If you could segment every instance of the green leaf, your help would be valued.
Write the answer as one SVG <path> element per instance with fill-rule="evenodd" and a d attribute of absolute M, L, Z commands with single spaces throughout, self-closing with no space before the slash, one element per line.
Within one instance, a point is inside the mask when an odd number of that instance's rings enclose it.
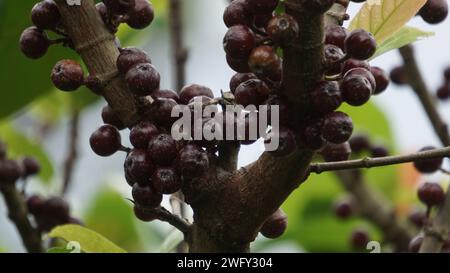
<path fill-rule="evenodd" d="M 415 42 L 424 38 L 426 38 L 434 35 L 434 32 L 427 32 L 413 27 L 405 26 L 392 36 L 379 45 L 376 52 L 372 58 L 373 59 L 387 52 L 404 46 Z"/>
<path fill-rule="evenodd" d="M 420 9 L 426 2 L 426 0 L 367 0 L 358 13 L 353 19 L 348 29 L 351 30 L 362 28 L 372 33 L 375 37 L 378 43 L 381 44 L 401 29 L 409 20 L 415 16 Z"/>
<path fill-rule="evenodd" d="M 54 247 L 49 249 L 48 248 L 47 253 L 59 254 L 62 253 L 70 253 L 73 251 L 64 247 Z"/>
<path fill-rule="evenodd" d="M 50 232 L 48 236 L 52 238 L 59 238 L 63 239 L 68 242 L 78 242 L 84 252 L 91 253 L 126 253 L 126 251 L 116 245 L 98 233 L 86 228 L 79 225 L 65 225 L 57 227 Z"/>
<path fill-rule="evenodd" d="M 119 193 L 110 187 L 106 187 L 101 190 L 94 198 L 92 202 L 87 206 L 84 219 L 87 226 L 109 238 L 128 251 L 140 251 L 142 248 L 142 241 L 137 230 L 136 221 L 130 201 L 125 200 L 124 196 Z"/>
<path fill-rule="evenodd" d="M 46 182 L 50 182 L 50 180 L 53 176 L 54 173 L 53 166 L 47 154 L 44 150 L 42 146 L 38 143 L 29 138 L 13 127 L 9 120 L 5 120 L 7 121 L 0 122 L 0 138 L 4 140 L 8 147 L 8 152 L 12 157 L 29 156 L 35 157 L 40 163 L 41 167 L 41 172 L 38 174 L 42 181 Z"/>

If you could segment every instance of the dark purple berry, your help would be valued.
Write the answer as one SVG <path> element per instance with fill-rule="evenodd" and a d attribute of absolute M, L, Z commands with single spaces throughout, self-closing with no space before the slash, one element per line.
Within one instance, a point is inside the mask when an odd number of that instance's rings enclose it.
<path fill-rule="evenodd" d="M 324 119 L 322 130 L 322 135 L 324 139 L 332 143 L 336 144 L 340 144 L 345 142 L 349 140 L 353 132 L 353 128 L 354 128 L 352 120 L 347 114 L 337 111 L 339 112 L 334 112 L 327 115 Z"/>
<path fill-rule="evenodd" d="M 404 67 L 402 66 L 398 66 L 394 68 L 393 68 L 390 73 L 390 78 L 393 83 L 399 85 L 404 85 L 408 83 L 408 79 L 407 74 Z"/>
<path fill-rule="evenodd" d="M 375 39 L 372 34 L 362 29 L 358 29 L 351 32 L 348 36 L 345 41 L 345 48 L 347 53 L 353 58 L 361 60 L 366 60 L 370 58 L 376 52 L 377 46 Z"/>
<path fill-rule="evenodd" d="M 125 160 L 124 166 L 125 172 L 129 177 L 128 177 L 131 181 L 139 184 L 140 185 L 147 185 L 150 183 L 150 179 L 153 173 L 155 168 L 151 159 L 146 150 L 142 149 L 133 149 L 127 156 Z"/>
<path fill-rule="evenodd" d="M 349 75 L 345 77 L 341 83 L 341 87 L 342 97 L 344 101 L 350 105 L 355 106 L 360 106 L 368 102 L 373 92 L 372 84 L 368 78 L 360 75 Z"/>
<path fill-rule="evenodd" d="M 158 89 L 160 90 L 155 90 L 152 94 L 153 99 L 161 98 L 172 99 L 178 103 L 180 102 L 180 98 L 178 94 L 175 91 L 167 89 Z"/>
<path fill-rule="evenodd" d="M 365 135 L 354 135 L 349 141 L 349 143 L 351 147 L 352 152 L 353 152 L 356 154 L 363 153 L 361 152 L 367 151 L 371 149 L 371 144 L 369 138 Z"/>
<path fill-rule="evenodd" d="M 435 158 L 433 159 L 428 159 L 418 160 L 414 162 L 414 166 L 419 172 L 428 174 L 429 173 L 433 173 L 439 170 L 441 167 L 443 163 L 443 158 Z M 418 152 L 423 152 L 430 151 L 436 149 L 436 148 L 432 146 L 428 146 L 423 148 Z"/>
<path fill-rule="evenodd" d="M 273 47 L 265 45 L 254 48 L 250 54 L 248 62 L 250 68 L 253 73 L 259 77 L 264 78 L 271 78 L 278 74 L 281 68 L 281 60 Z"/>
<path fill-rule="evenodd" d="M 117 128 L 113 126 L 109 125 L 104 125 L 99 128 L 91 135 L 90 140 L 90 145 L 92 149 L 97 155 L 105 157 L 113 154 L 121 149 L 121 137 L 119 132 Z"/>
<path fill-rule="evenodd" d="M 426 4 L 422 7 L 419 13 L 423 20 L 431 24 L 436 24 L 440 23 L 446 19 L 448 15 L 448 4 L 446 0 L 427 0 Z"/>
<path fill-rule="evenodd" d="M 107 6 L 109 11 L 115 14 L 124 14 L 128 12 L 131 8 L 135 6 L 135 0 L 102 0 L 105 5 Z"/>
<path fill-rule="evenodd" d="M 299 34 L 299 27 L 297 21 L 291 16 L 287 14 L 275 15 L 268 23 L 267 26 L 267 34 L 275 41 L 283 44 L 287 44 L 297 38 Z"/>
<path fill-rule="evenodd" d="M 13 160 L 1 160 L 0 163 L 0 184 L 4 183 L 8 184 L 12 184 L 18 180 L 22 175 L 23 170 L 22 169 L 20 165 L 20 164 Z"/>
<path fill-rule="evenodd" d="M 23 171 L 23 176 L 26 177 L 38 174 L 40 172 L 41 168 L 40 164 L 39 163 L 35 158 L 30 157 L 26 157 L 22 159 Z"/>
<path fill-rule="evenodd" d="M 252 73 L 237 73 L 231 78 L 230 83 L 230 91 L 234 94 L 237 87 L 242 83 L 247 81 L 248 80 L 253 79 L 257 79 L 256 75 L 255 75 Z"/>
<path fill-rule="evenodd" d="M 70 210 L 69 205 L 65 200 L 60 197 L 51 197 L 45 201 L 44 206 L 44 212 L 47 217 L 55 218 L 56 219 L 61 222 L 66 222 L 69 220 L 70 214 Z"/>
<path fill-rule="evenodd" d="M 238 59 L 244 58 L 248 57 L 255 46 L 255 36 L 253 32 L 247 26 L 241 25 L 236 25 L 231 27 L 225 35 L 223 40 L 223 44 L 225 51 L 230 57 Z"/>
<path fill-rule="evenodd" d="M 320 153 L 324 159 L 324 160 L 328 162 L 332 162 L 345 161 L 349 159 L 352 151 L 350 146 L 348 142 L 344 142 L 346 143 L 338 144 L 328 143 L 322 150 Z"/>
<path fill-rule="evenodd" d="M 304 145 L 308 148 L 312 150 L 318 150 L 322 148 L 326 145 L 326 140 L 323 138 L 322 133 L 323 121 L 322 119 L 318 119 L 308 123 L 304 128 L 302 128 L 298 136 L 299 142 L 300 143 Z"/>
<path fill-rule="evenodd" d="M 26 201 L 28 212 L 34 215 L 37 215 L 42 213 L 44 209 L 45 204 L 45 200 L 40 196 L 38 195 L 31 195 L 33 196 L 29 196 Z"/>
<path fill-rule="evenodd" d="M 186 145 L 181 151 L 179 155 L 178 163 L 178 167 L 183 177 L 188 179 L 195 178 L 202 176 L 208 170 L 209 166 L 209 160 L 207 155 L 205 151 L 203 151 L 200 147 L 193 145 Z"/>
<path fill-rule="evenodd" d="M 267 238 L 274 239 L 279 237 L 283 235 L 287 228 L 288 222 L 288 218 L 286 214 L 280 209 L 279 209 L 273 213 L 264 223 L 260 230 L 260 232 L 263 236 Z"/>
<path fill-rule="evenodd" d="M 126 128 L 126 127 L 116 114 L 114 111 L 111 106 L 107 105 L 103 107 L 101 115 L 104 123 L 107 124 L 114 126 L 119 130 L 122 130 Z"/>
<path fill-rule="evenodd" d="M 415 210 L 411 212 L 408 217 L 409 221 L 413 224 L 418 228 L 422 228 L 426 223 L 427 221 L 427 217 L 425 211 L 419 210 Z"/>
<path fill-rule="evenodd" d="M 326 68 L 325 74 L 330 76 L 334 75 L 341 74 L 343 66 L 342 62 L 341 61 L 345 56 L 344 52 L 338 47 L 334 45 L 333 45 L 328 44 L 324 46 L 324 55 Z"/>
<path fill-rule="evenodd" d="M 176 170 L 170 167 L 159 167 L 154 173 L 152 177 L 152 185 L 155 190 L 160 193 L 165 194 L 172 194 L 180 190 L 182 186 L 182 182 L 181 179 L 177 173 Z"/>
<path fill-rule="evenodd" d="M 349 71 L 355 68 L 363 68 L 369 71 L 370 71 L 370 65 L 368 61 L 353 59 L 349 59 L 345 61 L 343 65 L 343 70 L 342 72 L 344 75 Z"/>
<path fill-rule="evenodd" d="M 151 111 L 150 109 L 152 120 L 158 125 L 166 128 L 170 128 L 172 125 L 177 119 L 177 118 L 171 116 L 173 108 L 177 106 L 178 105 L 176 101 L 172 99 L 162 98 L 158 98 L 156 99 L 155 99 L 151 106 Z"/>
<path fill-rule="evenodd" d="M 135 66 L 128 71 L 125 78 L 128 86 L 133 93 L 138 96 L 144 96 L 151 95 L 155 90 L 159 89 L 160 83 L 160 74 L 152 64 L 148 63 L 143 63 Z"/>
<path fill-rule="evenodd" d="M 142 29 L 150 25 L 152 22 L 154 18 L 154 11 L 153 7 L 149 1 L 147 0 L 134 0 L 135 4 L 127 13 L 126 19 L 126 23 L 132 28 L 137 29 Z"/>
<path fill-rule="evenodd" d="M 345 73 L 344 78 L 354 76 L 362 76 L 368 79 L 371 85 L 374 94 L 376 87 L 376 80 L 372 73 L 368 70 L 364 68 L 355 68 L 350 70 Z"/>
<path fill-rule="evenodd" d="M 155 125 L 148 121 L 143 121 L 134 126 L 130 132 L 130 136 L 129 136 L 131 144 L 136 148 L 141 149 L 145 149 L 148 147 L 150 140 L 154 137 L 159 134 L 159 131 Z"/>
<path fill-rule="evenodd" d="M 33 8 L 31 12 L 31 20 L 35 26 L 41 29 L 48 29 L 52 30 L 56 28 L 60 22 L 61 17 L 57 6 L 53 0 L 45 0 L 36 4 Z"/>
<path fill-rule="evenodd" d="M 163 197 L 162 194 L 156 192 L 149 186 L 141 186 L 137 183 L 133 185 L 132 192 L 132 196 L 134 201 L 140 206 L 151 208 L 154 208 L 159 207 Z"/>
<path fill-rule="evenodd" d="M 20 48 L 24 55 L 29 58 L 33 59 L 37 59 L 45 55 L 50 45 L 50 41 L 44 31 L 35 27 L 30 27 L 25 29 L 21 35 L 20 40 Z"/>
<path fill-rule="evenodd" d="M 233 58 L 227 54 L 226 57 L 227 64 L 229 65 L 231 69 L 232 69 L 236 72 L 243 73 L 247 73 L 251 72 L 248 63 L 248 57 L 242 58 Z"/>
<path fill-rule="evenodd" d="M 311 94 L 311 104 L 313 111 L 324 114 L 327 114 L 336 110 L 342 103 L 342 98 L 338 83 L 333 81 L 320 81 L 314 89 Z"/>
<path fill-rule="evenodd" d="M 360 250 L 365 249 L 370 240 L 369 233 L 368 235 L 367 231 L 361 230 L 356 230 L 352 232 L 351 237 L 351 244 L 354 249 Z"/>
<path fill-rule="evenodd" d="M 192 98 L 199 96 L 205 96 L 210 98 L 214 98 L 214 95 L 211 89 L 207 87 L 201 85 L 195 84 L 184 86 L 180 92 L 180 103 L 184 105 L 187 105 Z"/>
<path fill-rule="evenodd" d="M 374 95 L 379 94 L 386 90 L 389 84 L 389 77 L 386 72 L 382 69 L 378 67 L 371 67 L 370 71 L 371 73 L 375 79 L 376 83 L 376 87 L 374 91 Z"/>
<path fill-rule="evenodd" d="M 347 30 L 344 28 L 340 26 L 333 24 L 332 24 L 325 27 L 325 44 L 331 44 L 336 46 L 342 49 L 343 51 L 345 48 L 345 40 L 348 34 Z"/>
<path fill-rule="evenodd" d="M 117 60 L 117 67 L 120 73 L 124 75 L 132 68 L 137 65 L 139 64 L 146 63 L 151 63 L 151 60 L 147 53 L 140 49 L 132 47 L 128 48 L 125 48 L 120 50 L 120 54 Z"/>
<path fill-rule="evenodd" d="M 79 88 L 83 83 L 84 77 L 83 70 L 81 66 L 77 61 L 73 60 L 60 60 L 54 67 L 52 71 L 51 78 L 54 85 L 59 89 L 63 91 L 73 91 Z"/>
<path fill-rule="evenodd" d="M 224 12 L 223 17 L 224 22 L 227 27 L 231 27 L 235 25 L 249 25 L 251 24 L 252 16 L 249 11 L 247 3 L 247 0 L 236 0 L 232 2 L 231 2 Z"/>
<path fill-rule="evenodd" d="M 375 145 L 371 147 L 370 150 L 371 157 L 376 158 L 389 156 L 389 150 L 383 145 Z"/>
<path fill-rule="evenodd" d="M 442 86 L 438 88 L 437 93 L 437 97 L 441 100 L 446 100 L 450 99 L 450 83 L 445 82 Z"/>
<path fill-rule="evenodd" d="M 439 205 L 444 201 L 445 195 L 444 191 L 441 185 L 434 183 L 426 182 L 419 187 L 418 192 L 418 196 L 421 202 L 422 202 L 429 207 L 435 206 Z"/>
<path fill-rule="evenodd" d="M 334 205 L 334 212 L 337 217 L 341 219 L 346 219 L 350 218 L 353 214 L 354 210 L 353 205 L 351 201 L 347 199 L 343 200 L 341 200 Z"/>
<path fill-rule="evenodd" d="M 262 81 L 258 79 L 252 79 L 242 83 L 236 88 L 235 93 L 235 99 L 236 103 L 244 106 L 245 107 L 249 105 L 258 105 L 264 102 L 268 97 L 270 93 L 269 87 Z"/>
<path fill-rule="evenodd" d="M 159 134 L 150 141 L 148 148 L 148 153 L 151 157 L 152 161 L 159 165 L 163 165 L 165 166 L 170 165 L 177 156 L 177 146 L 175 141 L 170 135 L 166 134 Z"/>

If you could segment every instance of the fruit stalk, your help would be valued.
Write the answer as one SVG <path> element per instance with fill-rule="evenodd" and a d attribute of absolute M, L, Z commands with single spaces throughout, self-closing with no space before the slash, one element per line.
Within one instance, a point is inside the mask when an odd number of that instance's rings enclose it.
<path fill-rule="evenodd" d="M 90 74 L 95 76 L 106 83 L 102 93 L 105 98 L 125 125 L 129 127 L 135 124 L 139 120 L 138 105 L 137 101 L 130 93 L 124 80 L 118 76 L 116 61 L 119 54 L 119 50 L 116 44 L 114 35 L 108 31 L 95 7 L 93 0 L 87 0 L 81 1 L 81 5 L 69 6 L 65 0 L 55 0 L 60 13 L 63 26 L 73 43 L 75 49 L 86 65 Z"/>
<path fill-rule="evenodd" d="M 10 185 L 4 185 L 0 186 L 0 191 L 4 198 L 6 205 L 8 209 L 8 213 L 9 217 L 16 227 L 19 233 L 24 245 L 26 249 L 29 253 L 40 253 L 43 251 L 39 232 L 32 226 L 28 218 L 28 214 L 26 206 L 24 199 L 21 195 L 17 190 L 14 184 Z M 1 180 L 0 184 L 2 184 Z"/>

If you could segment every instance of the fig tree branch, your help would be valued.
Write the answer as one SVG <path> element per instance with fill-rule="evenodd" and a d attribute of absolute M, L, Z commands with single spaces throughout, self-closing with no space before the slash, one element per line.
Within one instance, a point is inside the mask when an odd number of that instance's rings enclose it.
<path fill-rule="evenodd" d="M 404 252 L 408 251 L 408 246 L 413 236 L 411 232 L 408 228 L 405 223 L 401 222 L 395 214 L 394 210 L 382 194 L 375 189 L 369 186 L 364 179 L 362 172 L 356 169 L 351 170 L 346 170 L 336 171 L 335 173 L 340 182 L 353 197 L 356 206 L 362 217 L 368 220 L 378 227 L 383 233 L 386 240 L 395 246 L 396 251 Z"/>
<path fill-rule="evenodd" d="M 79 132 L 79 122 L 80 114 L 78 110 L 73 110 L 70 119 L 69 124 L 68 149 L 66 157 L 64 162 L 63 183 L 62 194 L 65 195 L 71 183 L 73 175 L 73 171 L 77 160 L 77 147 Z"/>
<path fill-rule="evenodd" d="M 404 62 L 404 67 L 408 78 L 408 82 L 417 95 L 425 110 L 436 133 L 444 146 L 450 146 L 450 135 L 448 130 L 448 126 L 441 117 L 437 109 L 435 100 L 432 97 L 419 68 L 415 56 L 413 46 L 405 46 L 399 50 Z M 450 191 L 447 191 L 446 197 L 444 203 L 426 230 L 424 240 L 421 247 L 420 252 L 440 252 L 442 249 L 443 243 L 448 236 L 448 233 L 450 229 Z"/>
<path fill-rule="evenodd" d="M 4 198 L 8 211 L 8 215 L 11 220 L 15 225 L 21 238 L 24 245 L 27 251 L 31 253 L 39 253 L 43 252 L 41 241 L 40 233 L 33 227 L 29 220 L 26 205 L 23 197 L 20 192 L 16 189 L 15 185 L 5 185 L 0 187 L 0 191 Z"/>
<path fill-rule="evenodd" d="M 318 173 L 318 174 L 329 171 L 345 170 L 352 169 L 357 169 L 377 167 L 399 164 L 417 161 L 419 160 L 439 158 L 450 157 L 450 147 L 444 147 L 446 148 L 435 149 L 417 153 L 405 155 L 374 158 L 367 157 L 362 159 L 343 161 L 339 162 L 317 163 L 312 163 L 309 169 L 311 173 Z"/>
<path fill-rule="evenodd" d="M 65 0 L 55 0 L 60 12 L 63 26 L 66 32 L 72 41 L 75 49 L 82 59 L 89 71 L 89 73 L 106 82 L 106 85 L 103 90 L 103 95 L 110 105 L 125 124 L 129 127 L 133 125 L 139 121 L 139 104 L 137 100 L 129 91 L 123 78 L 118 75 L 116 64 L 117 57 L 119 56 L 119 50 L 115 42 L 115 36 L 107 29 L 95 7 L 94 0 L 82 0 L 80 5 L 69 6 Z"/>

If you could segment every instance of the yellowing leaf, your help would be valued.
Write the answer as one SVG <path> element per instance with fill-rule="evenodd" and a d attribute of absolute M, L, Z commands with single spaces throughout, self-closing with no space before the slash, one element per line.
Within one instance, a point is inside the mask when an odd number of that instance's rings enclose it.
<path fill-rule="evenodd" d="M 372 58 L 373 59 L 391 50 L 399 48 L 417 41 L 424 38 L 429 37 L 435 34 L 432 32 L 426 32 L 419 29 L 413 27 L 405 26 L 396 33 L 382 43 L 378 45 L 377 51 Z"/>
<path fill-rule="evenodd" d="M 62 226 L 59 226 L 55 228 L 50 232 L 48 236 L 54 238 L 59 238 L 63 239 L 68 242 L 76 242 L 81 248 L 84 252 L 91 253 L 126 253 L 126 251 L 116 245 L 101 235 L 91 230 L 81 226 L 77 225 L 66 225 Z"/>
<path fill-rule="evenodd" d="M 409 20 L 415 16 L 420 9 L 426 2 L 426 0 L 367 0 L 361 9 L 351 22 L 349 28 L 351 30 L 362 28 L 372 33 L 375 37 L 379 45 L 383 42 L 388 39 L 403 27 Z"/>

